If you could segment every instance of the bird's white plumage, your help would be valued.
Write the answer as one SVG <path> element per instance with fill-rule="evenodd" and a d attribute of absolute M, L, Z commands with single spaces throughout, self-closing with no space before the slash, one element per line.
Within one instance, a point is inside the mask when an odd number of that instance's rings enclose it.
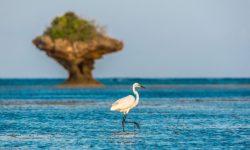
<path fill-rule="evenodd" d="M 131 95 L 129 95 L 127 96 L 122 98 L 116 101 L 112 104 L 111 110 L 113 110 L 126 113 L 132 108 L 135 102 L 135 97 Z"/>
<path fill-rule="evenodd" d="M 144 88 L 143 86 L 138 83 L 134 83 L 132 87 L 133 91 L 133 93 L 134 93 L 136 97 L 135 97 L 131 95 L 129 95 L 123 98 L 119 99 L 112 104 L 111 109 L 113 111 L 124 112 L 122 113 L 126 114 L 128 113 L 130 109 L 134 108 L 139 102 L 139 94 L 136 89 L 137 88 Z"/>
<path fill-rule="evenodd" d="M 134 83 L 132 87 L 134 95 L 135 95 L 135 97 L 131 95 L 129 95 L 120 99 L 116 100 L 113 104 L 112 102 L 111 111 L 116 111 L 124 113 L 124 116 L 122 122 L 123 131 L 125 131 L 124 128 L 124 124 L 127 123 L 132 123 L 138 128 L 140 127 L 138 123 L 134 122 L 126 122 L 126 117 L 128 113 L 130 110 L 131 109 L 137 106 L 139 102 L 139 94 L 137 90 L 135 89 L 138 88 L 146 88 L 138 83 Z"/>

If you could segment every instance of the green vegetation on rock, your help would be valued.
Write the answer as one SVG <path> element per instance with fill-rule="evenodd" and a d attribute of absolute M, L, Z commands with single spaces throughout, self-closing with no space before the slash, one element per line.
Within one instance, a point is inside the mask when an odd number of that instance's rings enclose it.
<path fill-rule="evenodd" d="M 44 33 L 44 34 L 49 36 L 53 39 L 61 38 L 66 39 L 72 41 L 85 41 L 93 39 L 94 37 L 98 35 L 97 28 L 94 24 L 87 20 L 81 18 L 76 15 L 72 12 L 68 12 L 63 15 L 64 16 L 57 17 L 52 21 L 51 26 L 52 27 L 47 28 L 47 29 Z"/>

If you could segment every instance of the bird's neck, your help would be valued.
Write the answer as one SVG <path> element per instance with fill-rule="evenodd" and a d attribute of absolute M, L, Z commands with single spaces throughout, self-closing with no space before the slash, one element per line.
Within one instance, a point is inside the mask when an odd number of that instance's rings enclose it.
<path fill-rule="evenodd" d="M 133 87 L 133 92 L 135 95 L 137 104 L 139 101 L 139 94 L 135 87 Z"/>

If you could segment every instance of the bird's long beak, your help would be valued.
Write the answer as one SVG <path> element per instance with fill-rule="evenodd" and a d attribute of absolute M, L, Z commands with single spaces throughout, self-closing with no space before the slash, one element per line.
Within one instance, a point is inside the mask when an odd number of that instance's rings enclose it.
<path fill-rule="evenodd" d="M 146 88 L 144 86 L 140 85 L 141 88 Z"/>

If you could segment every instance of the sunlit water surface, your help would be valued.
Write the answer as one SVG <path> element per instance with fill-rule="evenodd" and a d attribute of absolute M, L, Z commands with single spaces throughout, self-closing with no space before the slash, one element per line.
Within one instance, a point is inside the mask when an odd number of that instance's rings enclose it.
<path fill-rule="evenodd" d="M 108 86 L 101 88 L 60 88 L 53 86 L 62 80 L 2 80 L 0 82 L 0 149 L 16 148 L 27 149 L 36 149 L 40 148 L 57 149 L 115 149 L 119 148 L 146 149 L 160 148 L 165 149 L 245 149 L 250 148 L 250 79 L 240 80 L 209 80 L 205 79 L 201 80 L 194 79 L 184 80 L 163 79 L 159 80 L 150 79 L 105 79 L 101 80 Z M 122 132 L 121 124 L 122 114 L 110 111 L 110 107 L 113 101 L 121 97 L 131 94 L 130 84 L 137 81 L 143 84 L 148 88 L 139 91 L 140 95 L 140 102 L 137 108 L 130 111 L 127 120 L 140 122 L 141 128 L 137 129 L 131 124 L 125 125 L 126 131 Z"/>

